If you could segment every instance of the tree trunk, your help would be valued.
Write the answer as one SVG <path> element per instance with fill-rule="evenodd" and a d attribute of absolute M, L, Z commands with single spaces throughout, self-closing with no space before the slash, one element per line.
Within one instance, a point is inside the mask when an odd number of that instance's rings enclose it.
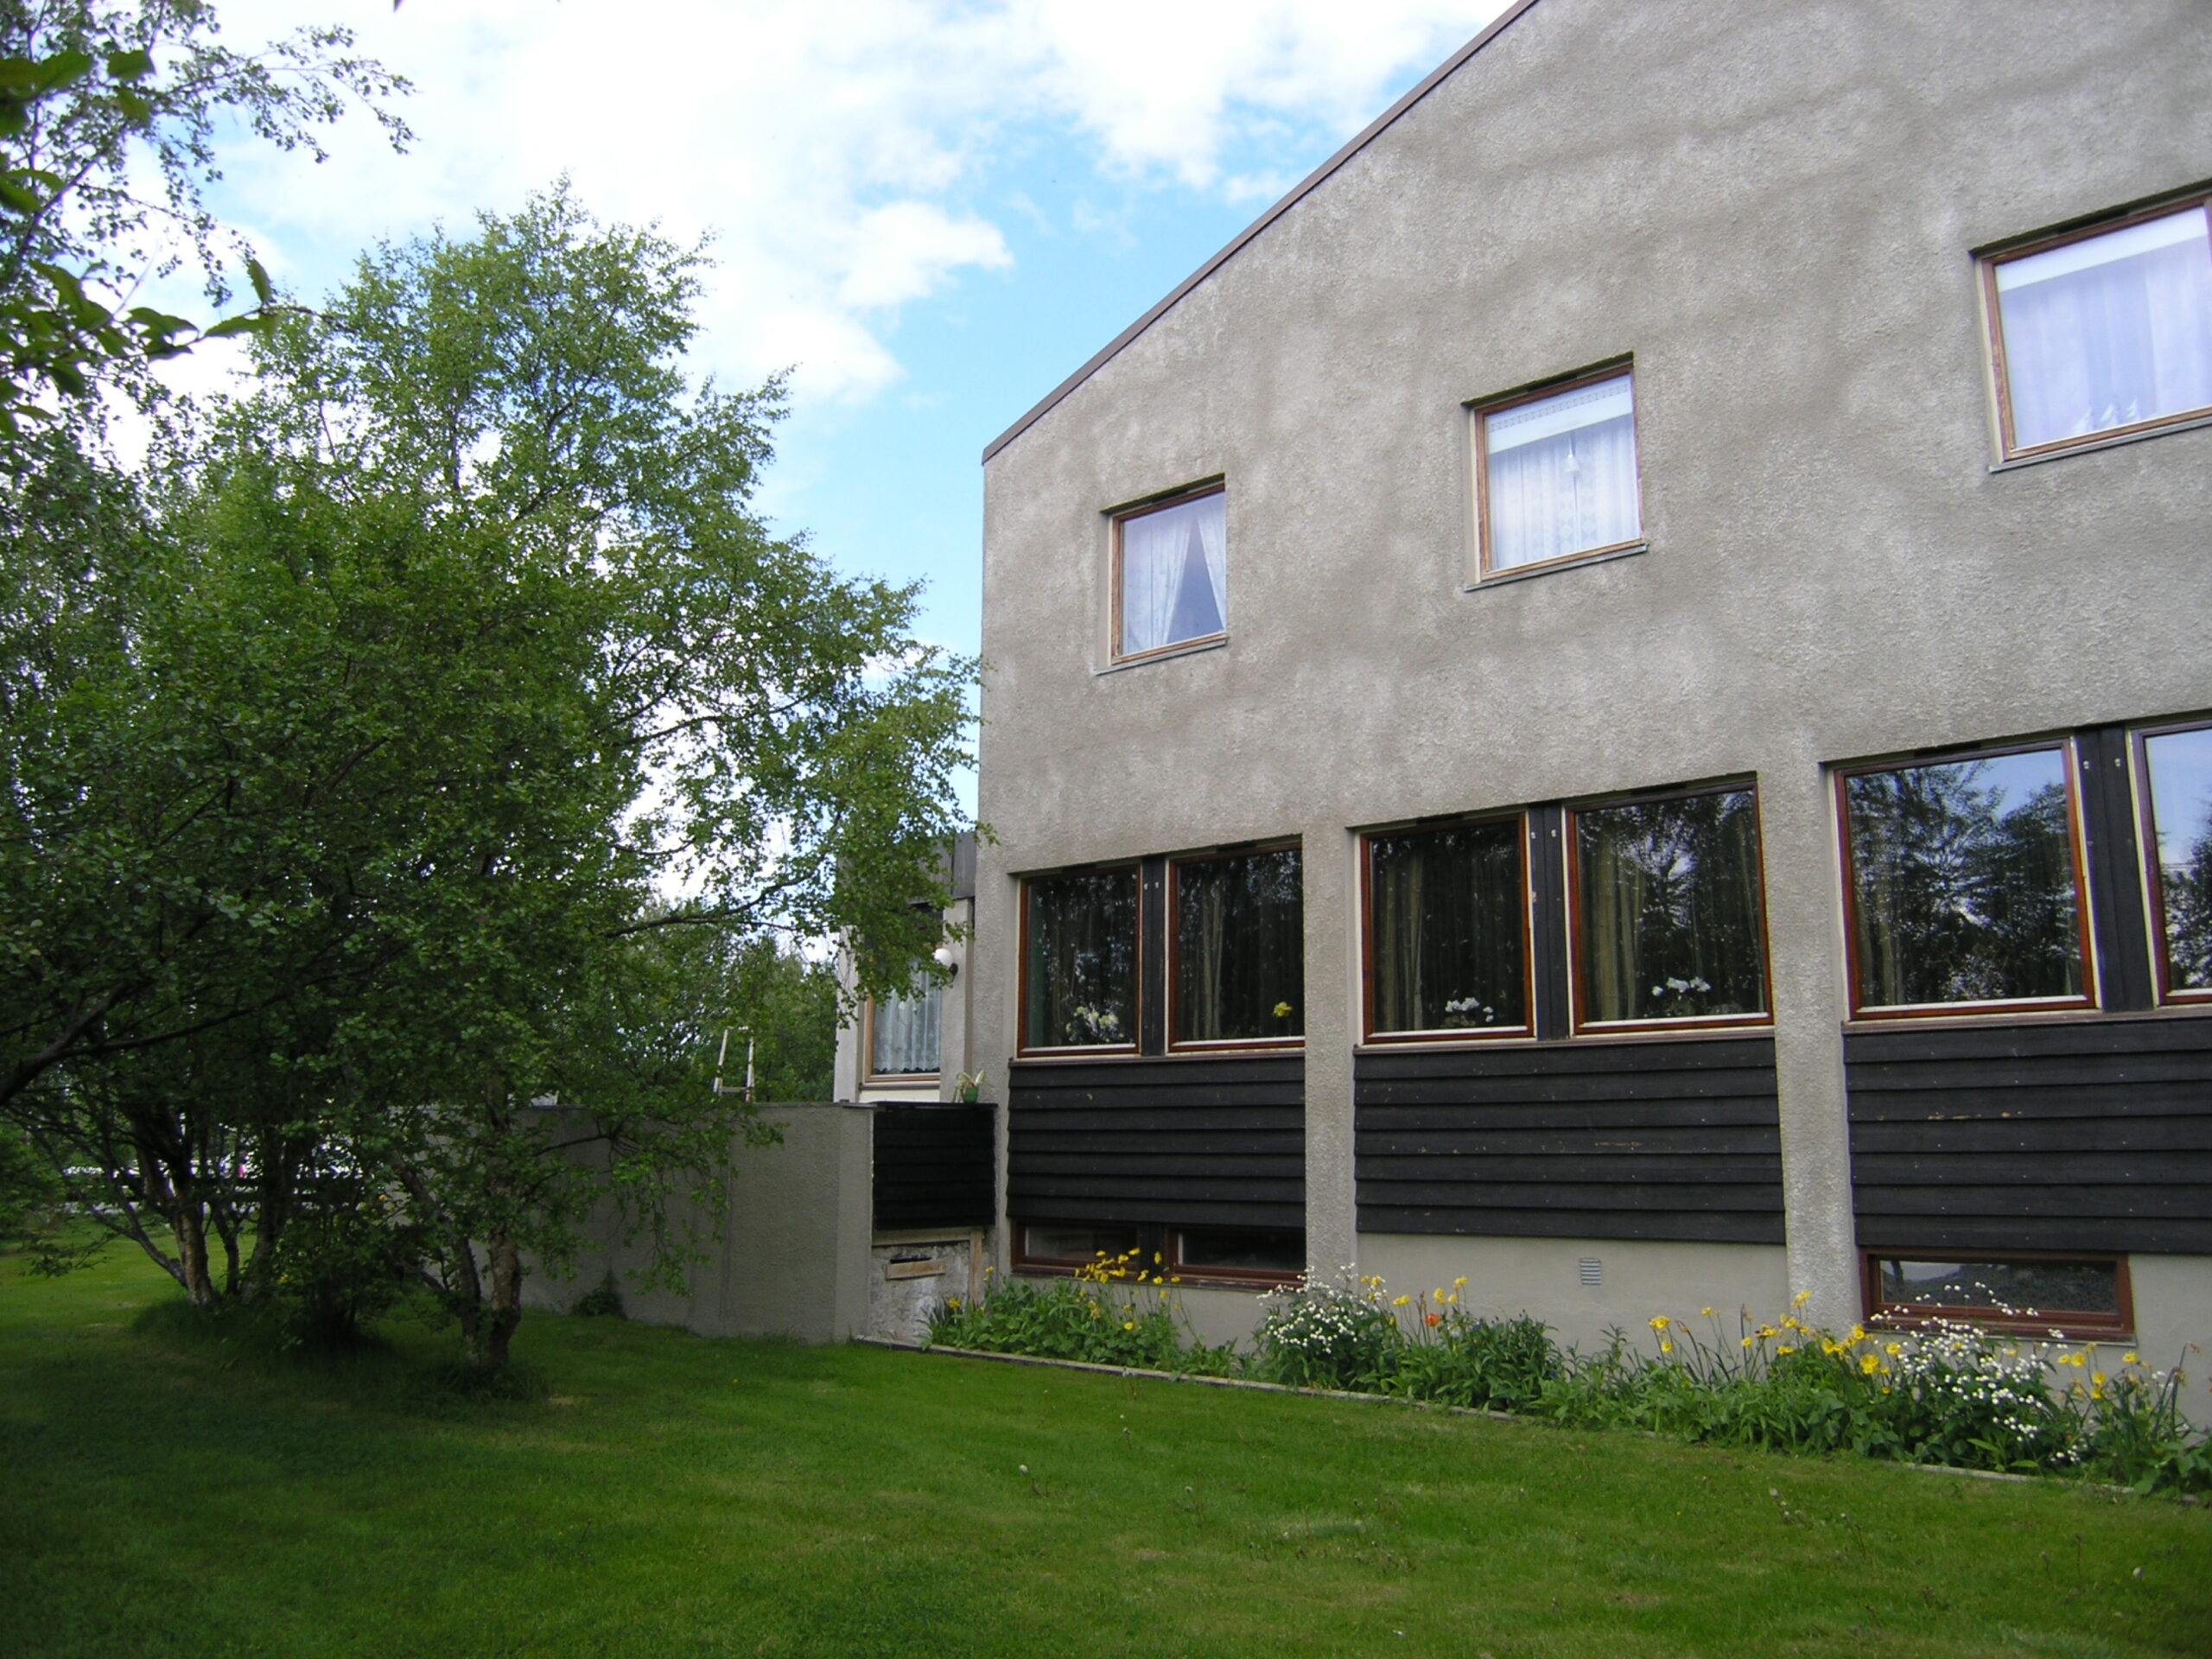
<path fill-rule="evenodd" d="M 488 1318 L 484 1324 L 482 1353 L 477 1363 L 486 1370 L 496 1370 L 507 1364 L 512 1338 L 522 1319 L 521 1297 L 524 1271 L 519 1251 L 511 1236 L 501 1232 L 490 1241 L 488 1250 L 492 1294 Z"/>
<path fill-rule="evenodd" d="M 178 1241 L 183 1286 L 195 1305 L 204 1309 L 215 1306 L 219 1299 L 210 1274 L 204 1211 L 197 1199 L 180 1198 L 175 1206 L 173 1224 Z"/>

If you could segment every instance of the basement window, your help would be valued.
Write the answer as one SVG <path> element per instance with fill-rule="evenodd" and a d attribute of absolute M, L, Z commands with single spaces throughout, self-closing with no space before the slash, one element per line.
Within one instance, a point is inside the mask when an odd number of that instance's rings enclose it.
<path fill-rule="evenodd" d="M 1871 1317 L 1894 1323 L 1923 1324 L 1940 1319 L 2037 1335 L 2064 1334 L 2067 1338 L 2125 1335 L 2133 1330 L 2132 1297 L 2123 1256 L 1983 1254 L 1918 1256 L 1870 1251 L 1866 1258 L 1866 1304 Z"/>

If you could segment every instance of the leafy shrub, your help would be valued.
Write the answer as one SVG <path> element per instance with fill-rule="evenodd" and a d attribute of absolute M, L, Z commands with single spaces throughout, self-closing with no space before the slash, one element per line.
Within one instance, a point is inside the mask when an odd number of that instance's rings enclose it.
<path fill-rule="evenodd" d="M 300 1347 L 338 1351 L 361 1345 L 375 1321 L 395 1308 L 412 1285 L 417 1252 L 406 1230 L 396 1224 L 391 1204 L 383 1195 L 362 1191 L 359 1181 L 340 1176 L 319 1182 L 282 1233 L 274 1253 L 275 1280 L 270 1296 L 290 1342 Z"/>
<path fill-rule="evenodd" d="M 579 1296 L 572 1305 L 570 1311 L 575 1316 L 591 1318 L 608 1317 L 620 1319 L 626 1317 L 624 1303 L 613 1269 L 610 1268 L 598 1284 Z"/>
<path fill-rule="evenodd" d="M 2212 1444 L 2180 1411 L 2183 1372 L 2148 1368 L 2131 1351 L 2110 1374 L 2097 1369 L 2096 1348 L 2019 1339 L 1941 1320 L 1919 1329 L 1834 1335 L 1798 1318 L 1807 1295 L 1772 1324 L 1704 1309 L 1696 1322 L 1655 1315 L 1648 1353 L 1618 1332 L 1594 1353 L 1560 1350 L 1535 1319 L 1477 1319 L 1459 1306 L 1465 1280 L 1423 1296 L 1389 1295 L 1379 1276 L 1306 1279 L 1264 1296 L 1252 1354 L 1181 1344 L 1182 1325 L 1158 1274 L 1131 1266 L 1133 1255 L 1103 1262 L 1047 1288 L 1018 1282 L 965 1309 L 954 1302 L 932 1322 L 932 1340 L 950 1345 L 1167 1370 L 1236 1370 L 1294 1387 L 1337 1389 L 1520 1412 L 1580 1427 L 1625 1427 L 1692 1440 L 1795 1452 L 1840 1452 L 2001 1471 L 2076 1472 L 2147 1491 L 2212 1491 Z"/>
<path fill-rule="evenodd" d="M 1262 1297 L 1262 1318 L 1255 1335 L 1262 1376 L 1290 1386 L 1384 1392 L 1404 1340 L 1394 1312 L 1385 1305 L 1380 1277 L 1351 1278 L 1348 1273 L 1344 1283 L 1335 1284 L 1304 1280 Z"/>
<path fill-rule="evenodd" d="M 1143 1369 L 1219 1373 L 1232 1368 L 1230 1350 L 1210 1348 L 1193 1336 L 1155 1256 L 1149 1271 L 1134 1250 L 1083 1267 L 1072 1276 L 1040 1284 L 1026 1280 L 999 1285 L 978 1300 L 950 1299 L 930 1316 L 931 1344 Z"/>

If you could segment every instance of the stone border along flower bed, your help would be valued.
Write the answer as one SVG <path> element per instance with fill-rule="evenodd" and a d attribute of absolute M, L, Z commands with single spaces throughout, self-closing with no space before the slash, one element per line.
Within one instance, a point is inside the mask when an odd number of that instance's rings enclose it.
<path fill-rule="evenodd" d="M 1113 1373 L 1414 1403 L 1582 1427 L 1624 1427 L 1669 1438 L 1789 1451 L 1844 1452 L 1970 1473 L 2083 1477 L 2146 1494 L 2212 1492 L 2212 1441 L 2181 1413 L 2182 1369 L 2154 1370 L 2129 1351 L 2111 1373 L 2097 1368 L 2098 1344 L 2020 1339 L 1948 1321 L 1874 1332 L 1856 1325 L 1841 1338 L 1798 1319 L 1808 1293 L 1772 1324 L 1739 1313 L 1732 1338 L 1711 1306 L 1694 1323 L 1661 1313 L 1648 1321 L 1653 1352 L 1640 1352 L 1617 1330 L 1596 1353 L 1560 1347 L 1535 1319 L 1478 1319 L 1459 1306 L 1465 1280 L 1422 1296 L 1389 1295 L 1381 1278 L 1346 1270 L 1336 1281 L 1301 1281 L 1265 1295 L 1252 1350 L 1198 1340 L 1161 1264 L 1131 1253 L 1100 1259 L 1065 1279 L 1001 1284 L 971 1304 L 951 1299 L 932 1316 L 924 1349 L 1058 1363 Z"/>

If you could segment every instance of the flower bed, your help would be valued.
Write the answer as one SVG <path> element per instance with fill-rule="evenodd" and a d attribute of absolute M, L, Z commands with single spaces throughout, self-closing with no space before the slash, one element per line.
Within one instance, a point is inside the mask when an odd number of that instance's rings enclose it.
<path fill-rule="evenodd" d="M 931 1323 L 933 1344 L 987 1351 L 1262 1380 L 1510 1411 L 1573 1425 L 1630 1427 L 1681 1439 L 1792 1451 L 1835 1452 L 2002 1472 L 2075 1473 L 2148 1491 L 2212 1491 L 2212 1444 L 2180 1412 L 2183 1370 L 2154 1369 L 2129 1351 L 2109 1371 L 2100 1367 L 2095 1346 L 2024 1340 L 1941 1320 L 1909 1331 L 1827 1332 L 1790 1313 L 1769 1324 L 1706 1308 L 1694 1319 L 1654 1315 L 1646 1347 L 1618 1332 L 1595 1353 L 1560 1348 L 1535 1319 L 1477 1319 L 1460 1306 L 1465 1280 L 1422 1296 L 1391 1295 L 1376 1276 L 1305 1281 L 1268 1294 L 1251 1350 L 1209 1346 L 1193 1338 L 1169 1279 L 1131 1254 L 1101 1260 L 1067 1279 L 1001 1286 L 974 1304 L 950 1303 Z"/>

